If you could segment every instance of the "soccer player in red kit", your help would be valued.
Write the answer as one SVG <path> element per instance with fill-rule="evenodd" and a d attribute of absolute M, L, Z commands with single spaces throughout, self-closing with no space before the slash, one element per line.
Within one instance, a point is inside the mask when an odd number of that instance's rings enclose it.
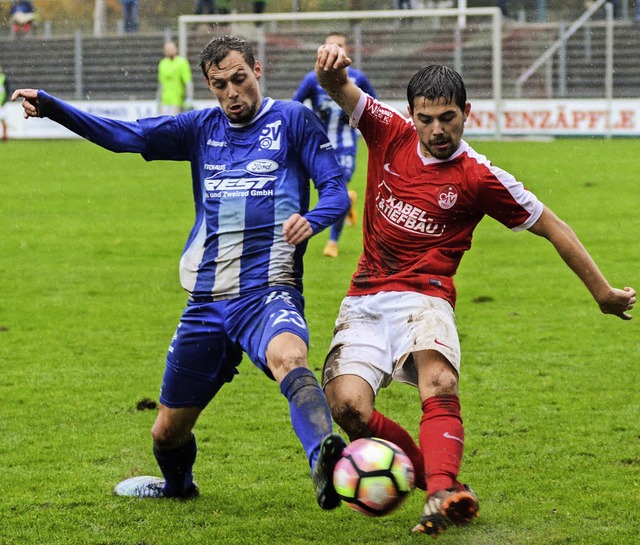
<path fill-rule="evenodd" d="M 468 524 L 479 512 L 478 498 L 471 488 L 457 480 L 465 442 L 458 395 L 460 348 L 454 314 L 456 295 L 453 278 L 463 254 L 470 248 L 473 230 L 486 214 L 515 231 L 527 230 L 548 240 L 590 292 L 602 311 L 628 321 L 637 296 L 633 288 L 616 289 L 609 284 L 572 230 L 510 174 L 496 167 L 461 138 L 470 110 L 463 81 L 457 72 L 441 65 L 429 65 L 415 74 L 407 86 L 408 118 L 364 93 L 348 79 L 346 67 L 352 62 L 337 45 L 324 45 L 318 49 L 316 71 L 319 83 L 346 112 L 365 138 L 369 153 L 363 234 L 363 252 L 337 319 L 334 336 L 323 370 L 323 385 L 335 420 L 352 439 L 373 436 L 393 441 L 407 453 L 414 464 L 418 486 L 427 491 L 423 513 L 413 531 L 436 535 L 452 524 Z M 394 379 L 418 386 L 422 409 L 418 446 L 406 429 L 373 408 L 376 394 Z"/>

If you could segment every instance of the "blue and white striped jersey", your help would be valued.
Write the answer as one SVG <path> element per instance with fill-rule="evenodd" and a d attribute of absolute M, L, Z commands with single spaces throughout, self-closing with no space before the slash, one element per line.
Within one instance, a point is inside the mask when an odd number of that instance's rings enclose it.
<path fill-rule="evenodd" d="M 190 160 L 196 217 L 180 261 L 181 284 L 194 300 L 225 300 L 275 285 L 291 285 L 302 291 L 303 256 L 307 243 L 294 246 L 283 240 L 282 223 L 295 212 L 304 215 L 316 233 L 335 222 L 349 208 L 349 200 L 334 151 L 318 119 L 308 108 L 294 102 L 265 99 L 257 115 L 245 124 L 231 124 L 220 108 L 194 110 L 183 114 L 142 119 L 135 122 L 119 121 L 87 114 L 39 90 L 41 115 L 48 117 L 101 146 L 116 152 L 138 152 L 147 160 Z M 310 177 L 319 194 L 318 204 L 310 211 Z"/>
<path fill-rule="evenodd" d="M 331 142 L 338 153 L 356 154 L 358 133 L 356 129 L 350 126 L 348 116 L 329 96 L 319 84 L 314 70 L 305 76 L 292 99 L 299 102 L 310 100 L 312 108 L 321 120 Z M 348 67 L 348 77 L 361 89 L 372 97 L 377 98 L 373 88 L 366 76 L 361 71 Z"/>

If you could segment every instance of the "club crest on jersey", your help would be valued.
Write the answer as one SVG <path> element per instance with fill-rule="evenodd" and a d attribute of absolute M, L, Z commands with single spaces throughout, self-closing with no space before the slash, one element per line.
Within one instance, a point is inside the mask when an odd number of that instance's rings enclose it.
<path fill-rule="evenodd" d="M 282 121 L 280 120 L 267 124 L 262 131 L 259 138 L 259 143 L 261 148 L 267 150 L 280 150 L 281 138 L 281 127 Z"/>
<path fill-rule="evenodd" d="M 205 197 L 209 199 L 214 199 L 257 196 L 274 196 L 273 182 L 278 178 L 276 176 L 264 174 L 256 174 L 244 169 L 221 171 L 204 180 Z"/>
<path fill-rule="evenodd" d="M 457 189 L 452 185 L 448 185 L 441 189 L 438 195 L 438 205 L 443 209 L 449 209 L 453 207 L 457 200 L 458 196 Z"/>
<path fill-rule="evenodd" d="M 270 293 L 267 297 L 264 302 L 265 305 L 270 303 L 276 300 L 281 300 L 285 302 L 288 306 L 293 307 L 295 306 L 292 298 L 290 294 L 284 291 L 275 291 Z"/>
<path fill-rule="evenodd" d="M 376 198 L 376 206 L 379 212 L 388 222 L 405 231 L 415 234 L 428 236 L 439 237 L 443 235 L 447 225 L 437 223 L 435 219 L 429 216 L 428 212 L 408 202 L 402 200 L 393 195 L 391 188 L 384 181 L 378 185 L 378 194 Z"/>

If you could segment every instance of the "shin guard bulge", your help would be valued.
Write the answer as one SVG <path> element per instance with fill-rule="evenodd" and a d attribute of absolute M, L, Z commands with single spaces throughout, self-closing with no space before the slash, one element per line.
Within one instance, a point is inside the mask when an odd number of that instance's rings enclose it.
<path fill-rule="evenodd" d="M 422 403 L 423 413 L 420 430 L 420 442 L 424 456 L 427 488 L 430 495 L 441 490 L 459 487 L 458 477 L 464 448 L 464 433 L 463 424 L 460 412 L 460 405 L 458 397 L 453 395 L 442 395 L 428 398 Z"/>

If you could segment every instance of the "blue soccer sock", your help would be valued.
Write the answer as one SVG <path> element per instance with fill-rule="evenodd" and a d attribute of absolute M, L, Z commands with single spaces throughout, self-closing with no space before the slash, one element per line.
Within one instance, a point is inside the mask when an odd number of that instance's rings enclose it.
<path fill-rule="evenodd" d="M 194 486 L 193 481 L 192 468 L 195 462 L 197 451 L 195 436 L 193 434 L 190 440 L 185 444 L 175 449 L 165 450 L 159 450 L 154 444 L 153 451 L 154 455 L 161 470 L 166 482 L 163 490 L 165 497 L 180 497 L 189 496 L 193 491 Z"/>
<path fill-rule="evenodd" d="M 329 239 L 337 242 L 339 239 L 343 230 L 346 215 L 337 220 L 334 224 L 331 225 L 330 230 L 330 235 Z"/>
<path fill-rule="evenodd" d="M 311 468 L 313 468 L 318 456 L 322 439 L 328 434 L 332 432 L 332 422 L 328 403 L 315 375 L 310 369 L 300 367 L 291 371 L 285 376 L 280 385 L 281 392 L 289 402 L 291 420 L 293 428 L 305 451 Z"/>

